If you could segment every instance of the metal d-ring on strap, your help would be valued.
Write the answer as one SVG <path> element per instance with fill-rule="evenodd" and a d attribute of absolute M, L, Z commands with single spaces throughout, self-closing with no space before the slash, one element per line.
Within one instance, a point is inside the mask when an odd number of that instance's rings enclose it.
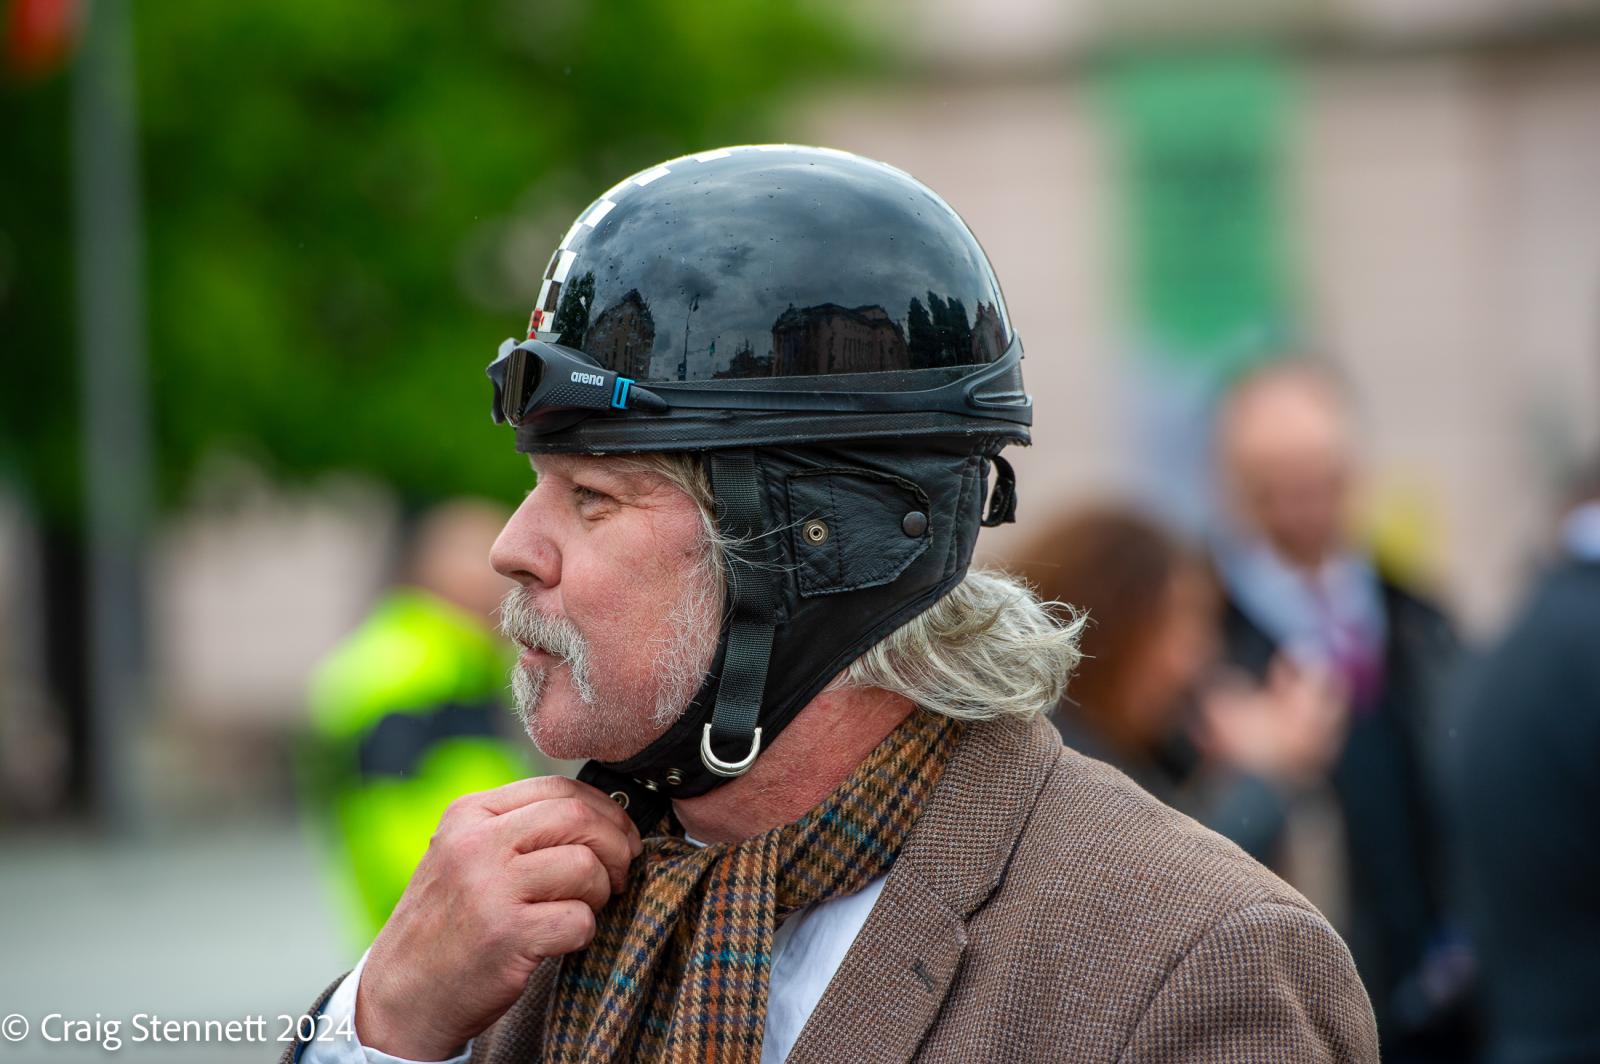
<path fill-rule="evenodd" d="M 704 726 L 700 747 L 701 761 L 709 772 L 725 778 L 741 776 L 752 766 L 761 749 L 760 711 L 779 605 L 779 574 L 771 559 L 771 546 L 764 527 L 760 477 L 752 451 L 711 452 L 707 459 L 721 534 L 734 545 L 729 550 L 730 628 L 712 719 Z M 713 737 L 720 742 L 739 741 L 749 751 L 737 761 L 719 759 L 712 747 Z"/>
<path fill-rule="evenodd" d="M 741 776 L 752 766 L 760 751 L 762 729 L 758 727 L 753 728 L 752 741 L 749 751 L 745 757 L 736 762 L 726 762 L 716 757 L 711 745 L 713 725 L 708 722 L 704 727 L 700 747 L 700 754 L 702 762 L 707 770 L 718 776 L 729 778 Z"/>

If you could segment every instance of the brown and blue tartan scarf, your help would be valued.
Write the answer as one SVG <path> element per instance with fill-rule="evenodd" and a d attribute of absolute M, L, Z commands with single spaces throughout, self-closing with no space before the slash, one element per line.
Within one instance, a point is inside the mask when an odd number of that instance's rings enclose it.
<path fill-rule="evenodd" d="M 764 1031 L 774 932 L 779 921 L 798 909 L 859 890 L 892 865 L 964 730 L 960 723 L 918 709 L 890 734 L 823 803 L 798 820 L 739 843 L 697 847 L 674 834 L 650 836 L 627 886 L 599 915 L 596 935 L 587 949 L 563 958 L 545 1031 L 545 1060 L 589 1064 L 622 1060 L 703 1064 L 759 1061 Z"/>

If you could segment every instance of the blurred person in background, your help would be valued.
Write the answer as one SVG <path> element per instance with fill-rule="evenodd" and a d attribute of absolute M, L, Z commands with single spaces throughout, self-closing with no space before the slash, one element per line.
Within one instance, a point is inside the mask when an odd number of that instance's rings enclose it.
<path fill-rule="evenodd" d="M 1056 715 L 1056 724 L 1068 746 L 1116 765 L 1153 794 L 1233 840 L 1254 857 L 1282 872 L 1281 847 L 1288 810 L 1302 788 L 1321 779 L 1339 746 L 1344 715 L 1339 693 L 1321 674 L 1280 663 L 1265 685 L 1219 670 L 1221 600 L 1205 559 L 1157 524 L 1132 511 L 1106 505 L 1071 514 L 1045 528 L 1024 555 L 1023 573 L 1046 599 L 1067 603 L 1089 615 L 1082 641 L 1085 656 Z"/>
<path fill-rule="evenodd" d="M 1225 507 L 1213 552 L 1225 595 L 1224 642 L 1227 662 L 1262 680 L 1285 662 L 1328 671 L 1347 693 L 1345 739 L 1328 775 L 1344 836 L 1346 935 L 1377 1012 L 1386 1060 L 1466 1060 L 1472 1047 L 1467 999 L 1472 963 L 1448 917 L 1439 816 L 1439 782 L 1430 770 L 1442 689 L 1459 656 L 1453 628 L 1437 606 L 1388 577 L 1350 535 L 1357 480 L 1355 431 L 1347 398 L 1330 373 L 1314 363 L 1289 359 L 1259 368 L 1238 381 L 1222 403 L 1217 430 L 1219 474 Z"/>
<path fill-rule="evenodd" d="M 502 785 L 532 773 L 525 746 L 502 732 L 514 732 L 506 696 L 513 654 L 494 631 L 500 600 L 512 585 L 483 562 L 508 513 L 488 502 L 462 500 L 443 504 L 423 514 L 408 536 L 402 580 L 381 598 L 364 622 L 319 664 L 310 689 L 310 736 L 301 766 L 307 796 L 329 840 L 338 883 L 354 911 L 352 935 L 364 944 L 382 927 L 413 873 L 446 806 L 459 795 Z"/>
<path fill-rule="evenodd" d="M 1502 639 L 1466 673 L 1456 721 L 1459 739 L 1452 784 L 1465 875 L 1468 928 L 1482 962 L 1492 1061 L 1552 1063 L 1600 1060 L 1600 1017 L 1586 988 L 1600 954 L 1600 853 L 1594 816 L 1600 808 L 1600 462 L 1599 458 L 1561 525 L 1561 556 L 1540 581 Z"/>

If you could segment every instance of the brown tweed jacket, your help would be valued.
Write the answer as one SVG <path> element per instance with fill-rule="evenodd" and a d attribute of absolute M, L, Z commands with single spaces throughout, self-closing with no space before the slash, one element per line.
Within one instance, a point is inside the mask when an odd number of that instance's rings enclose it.
<path fill-rule="evenodd" d="M 1116 770 L 1063 747 L 1053 726 L 1042 721 L 973 724 L 886 881 L 882 894 L 790 1054 L 792 1064 L 855 1062 L 1208 1062 L 1366 1062 L 1379 1060 L 1372 1012 L 1346 947 L 1312 905 L 1229 842 L 1153 799 Z M 473 1064 L 520 1064 L 536 1060 L 555 965 L 546 965 L 532 977 L 521 1000 L 474 1043 Z"/>

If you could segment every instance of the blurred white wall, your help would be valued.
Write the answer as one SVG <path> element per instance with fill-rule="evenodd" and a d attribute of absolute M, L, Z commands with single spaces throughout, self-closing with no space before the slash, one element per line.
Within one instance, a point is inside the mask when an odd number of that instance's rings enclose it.
<path fill-rule="evenodd" d="M 1439 510 L 1443 575 L 1466 617 L 1480 626 L 1501 618 L 1546 542 L 1564 468 L 1600 446 L 1600 214 L 1594 210 L 1600 167 L 1600 55 L 1483 62 L 1466 57 L 1326 66 L 1314 74 L 1308 108 L 1303 183 L 1309 275 L 1317 332 L 1351 373 L 1367 415 L 1371 465 L 1379 481 L 1416 485 Z"/>
<path fill-rule="evenodd" d="M 379 486 L 357 479 L 330 478 L 301 490 L 277 490 L 245 467 L 218 466 L 203 482 L 194 506 L 165 525 L 155 547 L 151 574 L 155 710 L 138 737 L 137 762 L 146 800 L 160 821 L 182 811 L 243 812 L 259 808 L 261 795 L 282 789 L 286 765 L 280 757 L 264 756 L 281 748 L 282 736 L 306 717 L 307 684 L 318 661 L 359 623 L 387 579 L 396 531 L 395 501 Z"/>
<path fill-rule="evenodd" d="M 246 470 L 229 468 L 226 484 L 165 528 L 158 544 L 153 576 L 158 640 L 155 648 L 163 702 L 186 715 L 240 723 L 279 719 L 288 707 L 303 706 L 306 680 L 319 658 L 355 626 L 383 583 L 393 547 L 395 513 L 392 499 L 378 486 L 357 480 L 330 479 L 307 491 L 278 491 Z"/>

